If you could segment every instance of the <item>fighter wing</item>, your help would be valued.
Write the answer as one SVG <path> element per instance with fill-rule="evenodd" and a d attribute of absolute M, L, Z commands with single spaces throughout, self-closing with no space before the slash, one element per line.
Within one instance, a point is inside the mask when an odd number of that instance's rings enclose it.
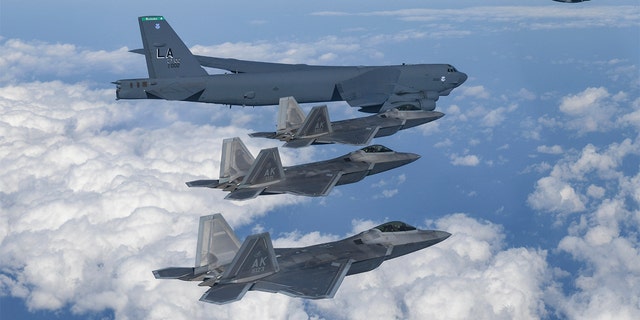
<path fill-rule="evenodd" d="M 320 144 L 327 143 L 337 143 L 355 145 L 366 145 L 370 144 L 371 140 L 375 137 L 380 127 L 376 126 L 374 127 L 365 127 L 357 130 L 341 131 L 335 131 L 329 135 L 320 137 L 316 139 L 316 143 Z"/>
<path fill-rule="evenodd" d="M 279 194 L 284 193 L 307 196 L 327 196 L 342 176 L 342 172 L 338 172 L 334 173 L 330 173 L 314 175 L 306 175 L 288 176 L 285 182 L 266 187 L 262 194 Z"/>
<path fill-rule="evenodd" d="M 266 279 L 258 280 L 251 290 L 282 293 L 290 296 L 314 299 L 330 298 L 335 295 L 354 260 L 340 260 L 321 264 L 307 268 L 282 272 Z"/>

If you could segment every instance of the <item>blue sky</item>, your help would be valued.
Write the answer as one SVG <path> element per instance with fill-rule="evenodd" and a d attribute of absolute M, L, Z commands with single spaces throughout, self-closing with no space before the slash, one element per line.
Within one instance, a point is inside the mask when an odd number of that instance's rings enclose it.
<path fill-rule="evenodd" d="M 0 6 L 0 236 L 0 318 L 118 319 L 199 318 L 333 318 L 479 319 L 602 318 L 636 319 L 640 317 L 640 205 L 640 2 L 624 0 L 564 4 L 551 1 L 403 1 L 325 1 L 321 3 L 232 1 L 222 2 L 195 1 L 189 5 L 160 0 L 145 4 L 117 1 L 93 3 L 3 0 Z M 375 65 L 409 63 L 449 63 L 470 76 L 466 83 L 438 101 L 438 109 L 447 115 L 438 121 L 374 141 L 396 150 L 418 153 L 423 158 L 406 166 L 336 189 L 326 198 L 273 196 L 237 203 L 223 200 L 223 191 L 186 189 L 184 181 L 217 176 L 222 139 L 239 135 L 253 153 L 279 143 L 247 137 L 246 133 L 273 129 L 277 107 L 246 108 L 164 101 L 115 101 L 113 80 L 147 76 L 144 58 L 126 51 L 141 47 L 137 16 L 162 14 L 194 52 L 207 55 L 280 62 L 343 65 Z M 454 236 L 434 247 L 387 262 L 373 272 L 347 277 L 333 300 L 310 301 L 251 291 L 241 302 L 220 307 L 196 301 L 204 290 L 193 283 L 154 280 L 151 269 L 193 264 L 198 216 L 222 212 L 241 238 L 258 231 L 271 231 L 276 246 L 301 246 L 338 239 L 388 220 L 402 220 L 419 227 L 446 230 Z M 299 150 L 280 149 L 285 165 L 332 158 L 355 149 L 348 146 L 321 146 Z M 343 103 L 329 103 L 330 115 L 336 119 L 363 116 Z"/>

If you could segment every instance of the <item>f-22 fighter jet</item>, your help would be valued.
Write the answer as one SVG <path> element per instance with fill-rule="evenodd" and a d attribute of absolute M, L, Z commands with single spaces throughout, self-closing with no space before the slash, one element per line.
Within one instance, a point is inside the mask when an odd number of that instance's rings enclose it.
<path fill-rule="evenodd" d="M 329 118 L 327 105 L 313 107 L 307 117 L 293 97 L 280 98 L 277 128 L 277 132 L 261 132 L 251 133 L 250 137 L 261 137 L 286 141 L 284 147 L 298 148 L 314 144 L 327 144 L 338 143 L 356 145 L 368 145 L 374 137 L 390 136 L 400 130 L 407 129 L 436 120 L 445 115 L 441 112 L 410 108 L 394 108 L 371 116 L 331 122 Z"/>
<path fill-rule="evenodd" d="M 255 159 L 238 137 L 223 140 L 223 144 L 220 171 L 220 178 L 216 180 L 198 180 L 185 183 L 190 187 L 205 187 L 219 189 L 230 192 L 224 199 L 237 200 L 245 200 L 254 198 L 260 195 L 281 194 L 285 193 L 308 196 L 327 196 L 334 186 L 357 182 L 368 176 L 392 169 L 412 162 L 421 157 L 417 154 L 396 152 L 381 145 L 372 145 L 334 159 L 287 167 L 282 166 L 280 156 L 277 148 L 262 149 Z"/>
<path fill-rule="evenodd" d="M 284 294 L 294 297 L 313 299 L 333 298 L 345 276 L 370 271 L 378 267 L 383 262 L 436 244 L 451 236 L 448 232 L 432 230 L 419 230 L 403 222 L 395 221 L 386 223 L 343 240 L 299 248 L 273 248 L 269 233 L 264 233 L 248 236 L 241 245 L 233 231 L 220 213 L 200 218 L 195 267 L 173 267 L 152 271 L 156 279 L 178 279 L 186 281 L 200 281 L 199 286 L 211 287 L 199 300 L 217 304 L 228 303 L 242 299 L 247 291 L 259 291 Z"/>
<path fill-rule="evenodd" d="M 144 48 L 132 51 L 145 54 L 149 78 L 117 80 L 116 99 L 158 99 L 201 102 L 229 105 L 245 105 L 250 106 L 277 105 L 280 97 L 295 96 L 300 103 L 335 101 L 346 101 L 351 107 L 358 107 L 362 111 L 374 113 L 408 105 L 425 110 L 433 110 L 439 97 L 449 95 L 452 90 L 464 83 L 468 76 L 449 64 L 409 64 L 382 66 L 317 66 L 302 64 L 285 64 L 228 59 L 193 55 L 163 16 L 139 16 L 139 24 Z M 208 74 L 202 66 L 226 70 L 231 74 Z"/>

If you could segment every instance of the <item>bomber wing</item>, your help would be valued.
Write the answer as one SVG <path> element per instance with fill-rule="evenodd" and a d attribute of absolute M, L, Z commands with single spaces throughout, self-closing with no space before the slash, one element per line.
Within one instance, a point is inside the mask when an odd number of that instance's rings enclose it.
<path fill-rule="evenodd" d="M 349 259 L 329 262 L 295 270 L 287 270 L 287 272 L 276 274 L 268 278 L 258 280 L 251 290 L 282 293 L 291 296 L 312 299 L 330 298 L 334 296 L 348 272 L 354 260 Z"/>
<path fill-rule="evenodd" d="M 323 66 L 313 66 L 305 64 L 292 64 L 276 63 L 253 61 L 228 58 L 222 58 L 197 55 L 193 55 L 197 60 L 201 66 L 218 69 L 229 71 L 233 73 L 253 73 L 276 72 L 282 72 L 306 70 L 325 67 Z M 144 49 L 133 49 L 129 52 L 145 55 Z"/>

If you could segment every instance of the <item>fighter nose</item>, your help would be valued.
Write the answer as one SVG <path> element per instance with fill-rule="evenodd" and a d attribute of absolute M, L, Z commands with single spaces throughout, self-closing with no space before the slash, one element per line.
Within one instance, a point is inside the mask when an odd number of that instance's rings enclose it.
<path fill-rule="evenodd" d="M 443 231 L 435 231 L 435 235 L 438 240 L 439 238 L 439 241 L 442 241 L 446 239 L 451 236 L 451 234 L 447 232 Z"/>
<path fill-rule="evenodd" d="M 413 162 L 419 159 L 421 156 L 417 154 L 413 153 L 406 153 L 406 156 L 409 162 L 407 163 Z"/>

